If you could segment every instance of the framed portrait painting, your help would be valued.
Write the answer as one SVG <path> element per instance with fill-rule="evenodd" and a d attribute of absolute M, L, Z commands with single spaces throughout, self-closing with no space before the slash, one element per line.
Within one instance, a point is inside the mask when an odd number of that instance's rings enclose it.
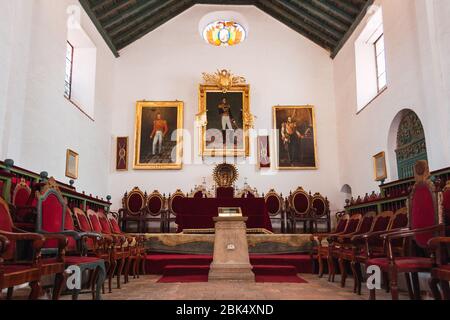
<path fill-rule="evenodd" d="M 273 108 L 274 127 L 277 133 L 276 138 L 276 153 L 277 169 L 284 170 L 313 170 L 318 168 L 317 152 L 316 133 L 315 115 L 313 106 L 277 106 Z"/>
<path fill-rule="evenodd" d="M 116 148 L 116 170 L 119 171 L 127 171 L 128 169 L 128 151 L 129 141 L 128 137 L 117 137 Z"/>
<path fill-rule="evenodd" d="M 271 167 L 270 148 L 270 141 L 269 136 L 258 136 L 257 140 L 258 146 L 258 167 L 261 169 L 265 168 L 269 168 Z"/>
<path fill-rule="evenodd" d="M 199 91 L 199 114 L 203 120 L 201 127 L 201 137 L 200 156 L 249 156 L 249 137 L 248 133 L 250 126 L 250 117 L 251 119 L 249 97 L 250 89 L 249 85 L 241 85 L 233 86 L 225 91 L 218 86 L 212 85 L 201 85 Z"/>
<path fill-rule="evenodd" d="M 78 179 L 78 175 L 79 157 L 78 153 L 69 149 L 68 149 L 66 153 L 66 174 L 65 172 L 66 177 L 74 179 Z"/>
<path fill-rule="evenodd" d="M 141 170 L 155 170 L 172 169 L 176 170 L 182 168 L 182 151 L 183 117 L 183 102 L 177 101 L 169 101 L 155 102 L 141 101 L 136 104 L 135 139 L 134 169 Z"/>
<path fill-rule="evenodd" d="M 387 170 L 385 152 L 380 152 L 373 157 L 374 165 L 374 173 L 375 181 L 383 181 L 387 179 Z"/>

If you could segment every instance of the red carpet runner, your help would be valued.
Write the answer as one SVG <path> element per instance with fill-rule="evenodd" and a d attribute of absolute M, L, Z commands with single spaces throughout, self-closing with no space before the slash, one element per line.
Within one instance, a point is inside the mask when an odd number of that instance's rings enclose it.
<path fill-rule="evenodd" d="M 193 255 L 171 254 L 148 254 L 146 264 L 146 272 L 149 274 L 162 274 L 163 276 L 158 282 L 166 283 L 179 282 L 207 282 L 208 278 L 209 266 L 212 261 L 212 255 Z M 297 273 L 312 273 L 312 264 L 309 255 L 290 254 L 288 255 L 251 255 L 250 259 L 253 266 L 257 282 L 297 283 L 306 283 L 306 281 L 297 276 Z"/>

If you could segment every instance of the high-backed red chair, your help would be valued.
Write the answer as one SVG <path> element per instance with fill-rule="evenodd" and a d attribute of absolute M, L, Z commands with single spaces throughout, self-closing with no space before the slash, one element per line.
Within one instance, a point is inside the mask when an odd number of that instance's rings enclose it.
<path fill-rule="evenodd" d="M 296 234 L 297 230 L 297 222 L 303 223 L 303 232 L 306 233 L 307 231 L 308 224 L 313 221 L 311 214 L 312 200 L 310 195 L 300 186 L 297 190 L 290 194 L 288 201 L 288 207 L 289 219 L 291 223 L 291 232 Z"/>
<path fill-rule="evenodd" d="M 31 288 L 30 299 L 38 299 L 40 292 L 40 282 L 41 276 L 40 263 L 40 252 L 45 240 L 44 236 L 33 233 L 29 233 L 17 232 L 13 224 L 7 203 L 0 197 L 0 287 L 0 291 L 8 287 L 7 299 L 11 299 L 13 295 L 13 288 L 16 286 L 29 283 Z M 27 261 L 19 263 L 15 261 L 17 246 L 17 241 L 32 241 L 32 245 L 34 252 L 34 257 Z"/>
<path fill-rule="evenodd" d="M 450 279 L 450 264 L 449 253 L 448 249 L 450 245 L 450 237 L 437 237 L 439 238 L 434 238 L 429 241 L 428 245 L 434 253 L 433 257 L 434 261 L 434 265 L 431 274 L 431 278 L 429 282 L 430 288 L 436 300 L 450 300 L 450 289 L 449 285 Z M 438 287 L 439 283 L 442 292 L 442 296 Z"/>
<path fill-rule="evenodd" d="M 118 211 L 121 218 L 122 229 L 127 232 L 140 232 L 142 229 L 142 211 L 145 207 L 146 203 L 146 196 L 137 186 L 130 192 L 125 194 L 122 201 L 124 207 Z"/>
<path fill-rule="evenodd" d="M 42 268 L 47 264 L 49 270 L 56 268 L 55 264 L 60 263 L 62 259 L 61 248 L 63 239 L 67 242 L 66 237 L 74 237 L 74 241 L 79 235 L 72 231 L 67 231 L 65 220 L 67 216 L 67 208 L 64 200 L 54 179 L 50 178 L 40 191 L 36 193 L 37 203 L 37 219 L 36 232 L 45 236 L 46 238 L 42 251 L 45 256 L 42 260 Z M 66 268 L 73 265 L 78 266 L 82 271 L 89 270 L 91 281 L 87 281 L 90 285 L 89 292 L 93 294 L 93 298 L 100 299 L 100 288 L 102 287 L 106 273 L 105 261 L 96 257 L 89 257 L 78 255 L 64 257 L 63 261 Z M 73 291 L 72 298 L 77 299 L 81 290 L 77 289 Z M 92 285 L 95 282 L 97 286 L 94 293 Z"/>
<path fill-rule="evenodd" d="M 312 250 L 317 252 L 317 259 L 319 270 L 319 277 L 321 278 L 324 273 L 324 265 L 323 261 L 324 259 L 328 260 L 329 249 L 328 247 L 329 243 L 324 239 L 338 235 L 343 234 L 347 227 L 350 217 L 348 214 L 344 214 L 339 216 L 336 228 L 334 232 L 332 233 L 313 234 L 310 238 L 310 240 L 317 243 L 317 247 Z"/>
<path fill-rule="evenodd" d="M 168 210 L 166 222 L 166 229 L 165 227 L 166 232 L 171 233 L 172 229 L 171 227 L 171 223 L 176 221 L 176 217 L 180 211 L 181 207 L 180 200 L 185 199 L 186 197 L 184 193 L 180 190 L 178 189 L 176 192 L 169 196 L 168 203 Z M 178 229 L 177 225 L 174 229 L 176 233 L 176 230 Z"/>
<path fill-rule="evenodd" d="M 145 233 L 150 232 L 155 229 L 152 229 L 152 224 L 155 223 L 158 225 L 158 232 L 163 234 L 165 225 L 166 205 L 166 200 L 164 196 L 156 190 L 147 196 L 146 205 L 145 210 L 143 210 L 144 215 L 143 218 L 143 228 L 139 232 Z"/>
<path fill-rule="evenodd" d="M 120 282 L 120 278 L 123 273 L 124 268 L 126 260 L 130 258 L 130 248 L 129 239 L 123 235 L 114 233 L 111 226 L 108 218 L 106 214 L 103 210 L 99 209 L 96 213 L 91 210 L 88 210 L 88 214 L 92 215 L 94 213 L 97 215 L 103 234 L 111 235 L 114 240 L 114 245 L 111 249 L 111 261 L 115 261 L 114 262 L 116 266 L 115 271 L 117 278 L 117 288 L 120 289 L 121 287 Z M 109 285 L 109 290 L 111 293 L 111 285 Z"/>
<path fill-rule="evenodd" d="M 285 233 L 286 229 L 285 226 L 286 222 L 285 218 L 284 201 L 282 196 L 277 193 L 274 189 L 271 189 L 264 197 L 267 210 L 273 225 L 278 222 L 280 226 L 281 233 Z"/>
<path fill-rule="evenodd" d="M 345 266 L 346 262 L 350 263 L 354 281 L 354 293 L 358 292 L 360 295 L 362 277 L 361 272 L 356 270 L 359 268 L 357 257 L 364 254 L 365 247 L 364 244 L 363 237 L 378 232 L 384 232 L 388 230 L 393 214 L 390 210 L 379 214 L 374 219 L 372 225 L 368 231 L 367 228 L 367 223 L 365 228 L 364 225 L 364 221 L 358 233 L 354 234 L 350 239 L 345 237 L 351 241 L 343 244 L 339 256 L 339 263 L 341 271 L 345 272 Z M 345 276 L 343 275 L 341 284 L 345 287 Z"/>
<path fill-rule="evenodd" d="M 372 258 L 367 261 L 368 266 L 375 265 L 388 274 L 390 281 L 391 296 L 393 300 L 398 300 L 399 296 L 398 291 L 398 273 L 411 274 L 414 288 L 412 292 L 415 299 L 420 299 L 420 288 L 418 276 L 418 272 L 430 272 L 433 265 L 433 261 L 430 256 L 430 251 L 427 245 L 429 240 L 436 236 L 442 235 L 446 227 L 442 224 L 443 218 L 439 216 L 437 192 L 435 186 L 429 179 L 430 176 L 427 161 L 418 161 L 414 167 L 415 177 L 416 182 L 408 199 L 409 229 L 388 233 L 381 236 L 386 242 L 386 258 Z M 393 248 L 395 244 L 399 240 L 403 241 L 407 240 L 409 245 L 399 254 L 396 254 Z M 375 300 L 375 289 L 370 291 L 370 298 Z"/>
<path fill-rule="evenodd" d="M 446 237 L 450 236 L 450 180 L 448 181 L 447 181 L 446 185 L 443 189 L 442 194 L 442 209 L 444 218 L 444 222 L 446 227 Z"/>
<path fill-rule="evenodd" d="M 18 228 L 25 230 L 34 230 L 36 223 L 36 217 L 37 213 L 36 208 L 36 200 L 34 196 L 30 187 L 30 183 L 24 179 L 20 179 L 18 182 L 13 185 L 11 198 L 12 210 L 13 215 L 15 224 Z"/>
<path fill-rule="evenodd" d="M 314 227 L 314 232 L 318 232 L 318 223 L 325 223 L 327 229 L 327 233 L 331 231 L 331 224 L 330 213 L 329 202 L 327 198 L 322 196 L 320 193 L 315 193 L 311 200 L 312 204 L 312 215 Z"/>

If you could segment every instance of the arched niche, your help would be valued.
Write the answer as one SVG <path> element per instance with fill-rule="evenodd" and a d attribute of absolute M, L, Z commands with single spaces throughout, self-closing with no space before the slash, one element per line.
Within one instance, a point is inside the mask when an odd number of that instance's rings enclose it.
<path fill-rule="evenodd" d="M 417 114 L 412 109 L 404 109 L 395 116 L 390 128 L 388 141 L 389 151 L 389 161 L 392 179 L 405 179 L 414 176 L 413 167 L 416 162 L 420 160 L 428 160 L 425 135 L 424 129 L 421 121 Z"/>

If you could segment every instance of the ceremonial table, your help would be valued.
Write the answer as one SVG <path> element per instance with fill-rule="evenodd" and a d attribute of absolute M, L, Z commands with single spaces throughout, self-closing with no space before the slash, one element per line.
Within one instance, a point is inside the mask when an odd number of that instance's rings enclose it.
<path fill-rule="evenodd" d="M 178 213 L 176 218 L 176 222 L 178 226 L 178 232 L 182 232 L 185 229 L 213 229 L 215 225 L 213 218 L 218 216 L 218 209 L 221 207 L 237 207 L 241 208 L 244 217 L 248 217 L 247 228 L 251 229 L 256 228 L 263 228 L 272 231 L 272 225 L 266 207 L 264 198 L 187 198 L 179 200 Z"/>

